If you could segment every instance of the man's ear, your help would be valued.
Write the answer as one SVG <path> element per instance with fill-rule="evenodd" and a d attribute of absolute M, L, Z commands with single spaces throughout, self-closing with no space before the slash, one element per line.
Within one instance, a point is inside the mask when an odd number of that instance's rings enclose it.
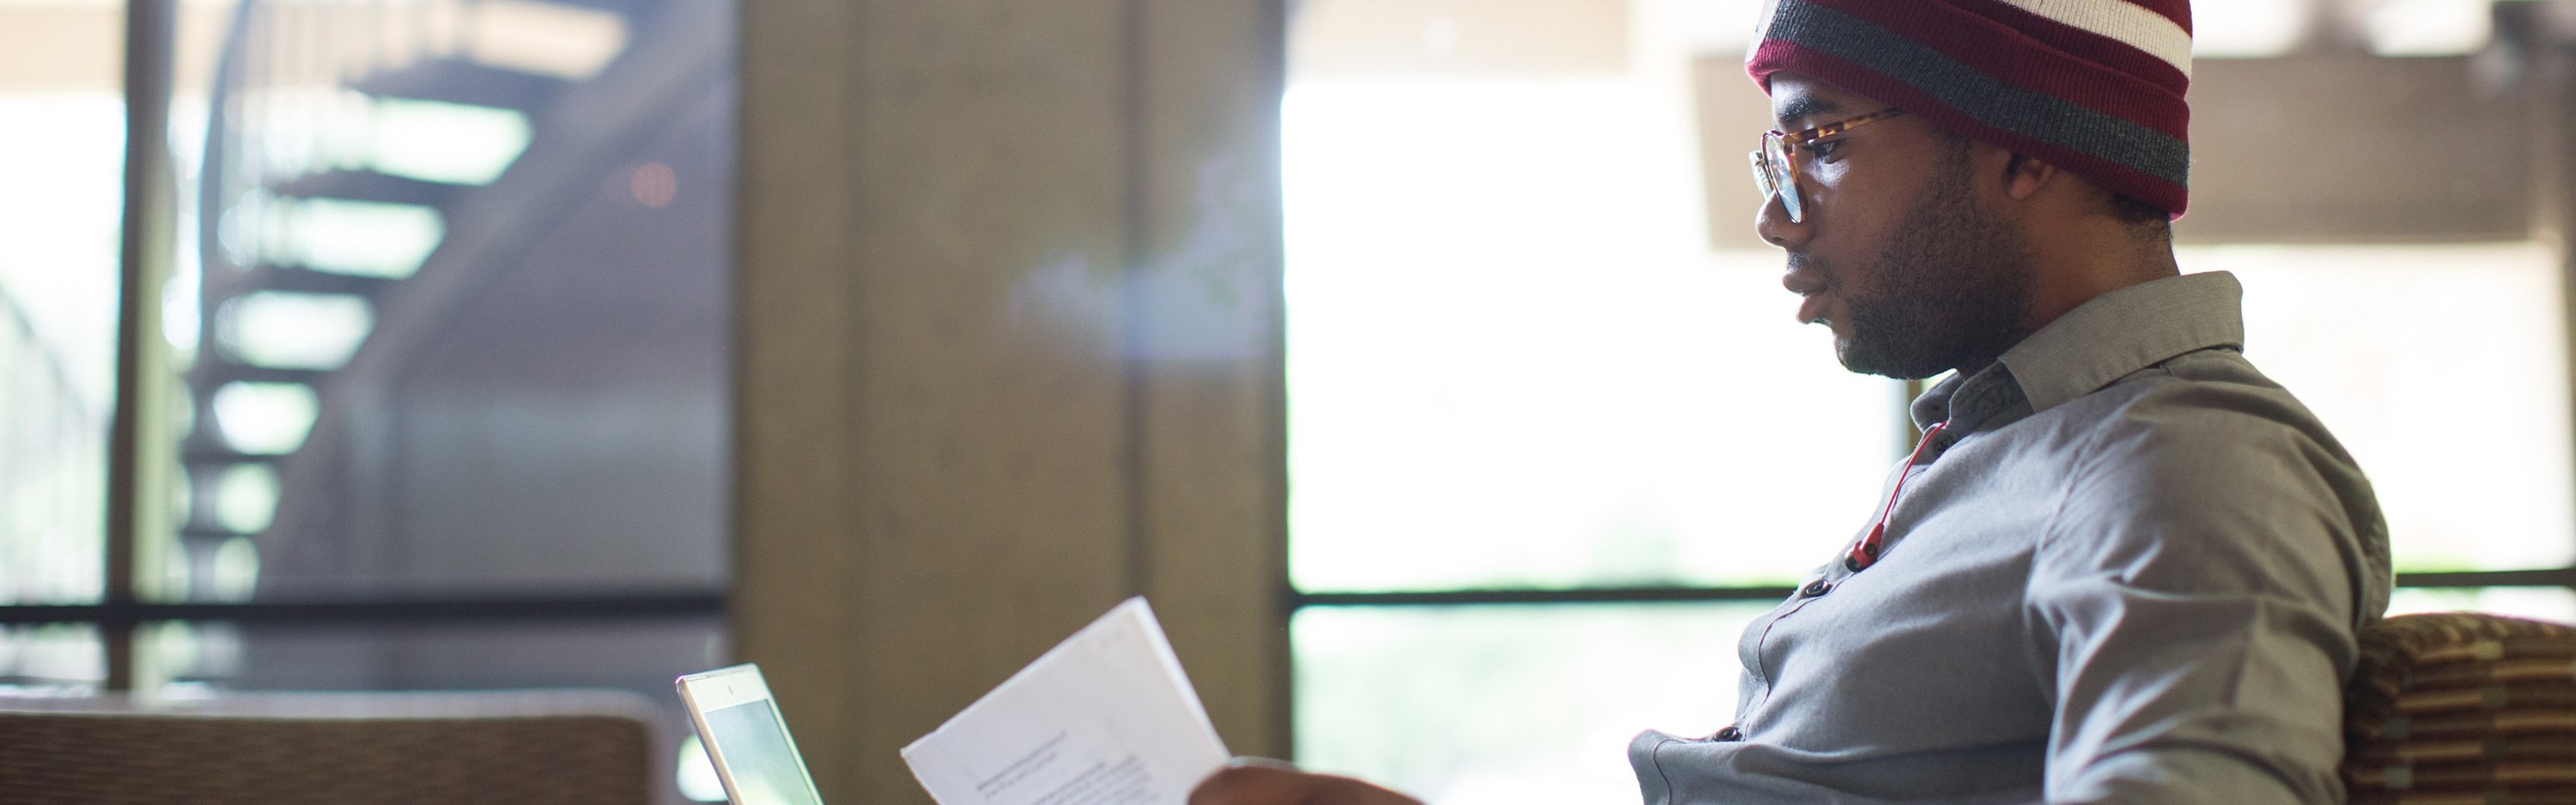
<path fill-rule="evenodd" d="M 2028 200 L 2056 179 L 2058 169 L 2051 163 L 2028 154 L 2015 152 L 2010 154 L 2005 166 L 2003 178 L 2004 187 L 2008 195 L 2015 200 Z"/>

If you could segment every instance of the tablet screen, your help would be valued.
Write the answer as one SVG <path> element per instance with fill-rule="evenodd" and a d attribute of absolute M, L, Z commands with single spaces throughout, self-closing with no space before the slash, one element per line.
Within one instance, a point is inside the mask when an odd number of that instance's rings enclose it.
<path fill-rule="evenodd" d="M 808 780 L 780 717 L 769 700 L 765 699 L 706 712 L 705 723 L 711 734 L 705 738 L 712 744 L 738 791 L 737 805 L 821 805 Z"/>

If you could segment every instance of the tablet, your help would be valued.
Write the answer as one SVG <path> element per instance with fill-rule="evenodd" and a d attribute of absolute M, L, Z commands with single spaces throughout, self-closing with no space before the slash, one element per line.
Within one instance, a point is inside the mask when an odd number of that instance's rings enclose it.
<path fill-rule="evenodd" d="M 756 666 L 747 664 L 680 677 L 676 685 L 732 805 L 821 805 L 820 797 Z"/>

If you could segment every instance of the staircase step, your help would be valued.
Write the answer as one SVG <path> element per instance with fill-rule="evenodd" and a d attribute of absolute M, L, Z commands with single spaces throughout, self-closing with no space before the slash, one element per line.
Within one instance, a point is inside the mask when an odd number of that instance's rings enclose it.
<path fill-rule="evenodd" d="M 568 81 L 559 78 L 488 65 L 457 56 L 429 59 L 353 81 L 349 86 L 359 92 L 378 97 L 410 99 L 509 109 L 532 113 L 542 109 Z"/>
<path fill-rule="evenodd" d="M 245 453 L 226 446 L 199 444 L 193 439 L 183 445 L 180 452 L 180 460 L 185 465 L 198 468 L 215 468 L 244 463 L 261 463 L 274 464 L 284 457 L 279 455 Z"/>
<path fill-rule="evenodd" d="M 541 2 L 619 14 L 630 20 L 640 19 L 646 17 L 663 4 L 662 0 L 538 0 Z"/>
<path fill-rule="evenodd" d="M 386 289 L 400 281 L 389 277 L 346 274 L 285 265 L 265 264 L 253 268 L 229 289 L 239 293 L 270 291 L 317 294 L 343 294 L 375 299 Z"/>
<path fill-rule="evenodd" d="M 328 370 L 255 366 L 236 361 L 216 350 L 201 356 L 199 365 L 191 372 L 191 378 L 214 388 L 232 382 L 314 384 L 329 374 Z"/>
<path fill-rule="evenodd" d="M 365 170 L 336 169 L 302 177 L 274 186 L 271 191 L 281 195 L 303 198 L 335 199 L 439 207 L 467 186 L 412 178 Z"/>
<path fill-rule="evenodd" d="M 251 535 L 238 533 L 216 526 L 191 523 L 181 528 L 179 532 L 183 544 L 191 544 L 190 547 L 200 547 L 211 548 L 235 538 Z"/>

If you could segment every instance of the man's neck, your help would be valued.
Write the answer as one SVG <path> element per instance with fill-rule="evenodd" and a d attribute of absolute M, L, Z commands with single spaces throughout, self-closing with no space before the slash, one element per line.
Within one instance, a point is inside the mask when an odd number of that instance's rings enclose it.
<path fill-rule="evenodd" d="M 2070 245 L 2058 254 L 2041 253 L 2025 333 L 2039 330 L 2079 306 L 2106 293 L 2150 281 L 2178 276 L 2179 268 L 2168 240 L 2148 241 L 2129 231 L 2098 237 L 2064 239 Z"/>
<path fill-rule="evenodd" d="M 2043 252 L 2039 257 L 2027 314 L 2017 336 L 1987 352 L 1967 357 L 1953 368 L 1958 376 L 1969 377 L 1983 371 L 2021 341 L 2090 300 L 2119 289 L 2180 275 L 2169 242 L 2126 242 L 2112 248 L 2097 248 L 2103 244 L 2096 240 L 2095 249 L 2071 250 L 2073 254 L 2053 257 Z"/>

